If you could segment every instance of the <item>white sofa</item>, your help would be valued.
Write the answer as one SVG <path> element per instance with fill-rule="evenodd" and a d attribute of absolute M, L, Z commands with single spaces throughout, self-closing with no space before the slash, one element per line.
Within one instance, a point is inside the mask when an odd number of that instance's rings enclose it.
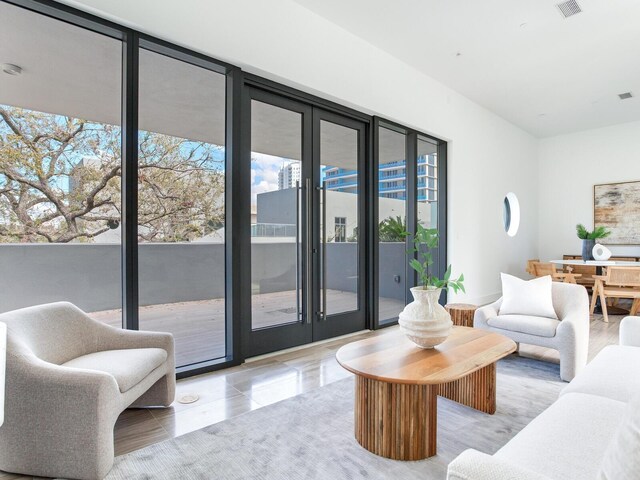
<path fill-rule="evenodd" d="M 167 333 L 130 331 L 112 327 L 94 320 L 70 303 L 60 302 L 16 310 L 0 315 L 7 328 L 5 423 L 0 427 L 0 470 L 42 477 L 58 477 L 80 479 L 102 479 L 111 468 L 114 458 L 113 427 L 120 413 L 130 406 L 168 406 L 173 402 L 175 391 L 174 341 L 172 335 Z"/>
<path fill-rule="evenodd" d="M 554 349 L 560 352 L 560 378 L 565 381 L 571 381 L 575 376 L 586 364 L 587 360 L 589 337 L 589 302 L 586 289 L 579 285 L 554 282 L 552 286 L 553 305 L 559 320 L 542 317 L 533 317 L 525 315 L 500 315 L 501 299 L 492 304 L 479 308 L 475 313 L 473 327 L 492 331 L 508 337 L 518 343 L 530 344 Z"/>
<path fill-rule="evenodd" d="M 627 414 L 627 405 L 633 397 L 640 394 L 640 317 L 626 317 L 620 325 L 620 345 L 605 347 L 568 386 L 563 389 L 558 400 L 542 413 L 492 456 L 472 449 L 464 451 L 449 465 L 447 480 L 595 480 L 601 478 L 599 474 L 608 444 L 616 441 L 617 430 Z"/>

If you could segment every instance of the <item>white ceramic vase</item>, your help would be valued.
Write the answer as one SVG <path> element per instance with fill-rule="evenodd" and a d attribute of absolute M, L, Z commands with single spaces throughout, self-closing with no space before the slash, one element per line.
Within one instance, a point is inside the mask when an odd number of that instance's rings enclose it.
<path fill-rule="evenodd" d="M 442 288 L 432 288 L 414 287 L 410 289 L 415 301 L 408 304 L 400 314 L 399 319 L 400 330 L 412 341 L 421 348 L 431 348 L 445 341 L 451 332 L 453 323 L 449 314 L 438 302 Z"/>
<path fill-rule="evenodd" d="M 594 259 L 600 261 L 607 261 L 612 256 L 612 252 L 606 247 L 598 243 L 596 243 L 592 250 L 592 255 Z"/>

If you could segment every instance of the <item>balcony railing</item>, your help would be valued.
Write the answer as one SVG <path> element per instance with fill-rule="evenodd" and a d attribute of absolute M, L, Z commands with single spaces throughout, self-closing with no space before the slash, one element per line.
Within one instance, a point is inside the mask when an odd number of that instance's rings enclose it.
<path fill-rule="evenodd" d="M 251 237 L 296 237 L 296 225 L 288 224 L 259 223 L 251 225 Z"/>

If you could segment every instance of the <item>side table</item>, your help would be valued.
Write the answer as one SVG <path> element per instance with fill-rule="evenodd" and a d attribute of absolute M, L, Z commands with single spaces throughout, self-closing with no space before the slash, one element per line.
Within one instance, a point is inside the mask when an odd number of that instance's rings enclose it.
<path fill-rule="evenodd" d="M 475 305 L 469 304 L 455 303 L 445 305 L 445 309 L 449 312 L 454 325 L 461 326 L 469 327 L 473 327 L 474 314 L 478 307 Z"/>

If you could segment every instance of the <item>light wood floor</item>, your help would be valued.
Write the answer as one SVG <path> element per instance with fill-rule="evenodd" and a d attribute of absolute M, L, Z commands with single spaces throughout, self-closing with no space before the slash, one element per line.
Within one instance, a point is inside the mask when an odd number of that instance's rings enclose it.
<path fill-rule="evenodd" d="M 197 393 L 201 398 L 196 402 L 188 405 L 177 403 L 166 409 L 133 409 L 125 411 L 117 421 L 115 429 L 115 453 L 119 455 L 142 448 L 148 445 L 188 433 L 227 419 L 324 386 L 352 375 L 339 366 L 335 359 L 335 353 L 340 346 L 358 339 L 378 335 L 386 335 L 398 327 L 391 327 L 374 332 L 366 332 L 302 348 L 252 360 L 240 366 L 178 381 L 176 399 L 187 393 Z M 590 339 L 589 359 L 593 358 L 604 346 L 618 343 L 619 323 L 623 316 L 610 316 L 610 323 L 604 323 L 600 314 L 592 317 Z M 558 363 L 559 359 L 557 352 L 540 347 L 521 345 L 520 355 Z M 0 480 L 32 478 L 0 472 Z"/>

